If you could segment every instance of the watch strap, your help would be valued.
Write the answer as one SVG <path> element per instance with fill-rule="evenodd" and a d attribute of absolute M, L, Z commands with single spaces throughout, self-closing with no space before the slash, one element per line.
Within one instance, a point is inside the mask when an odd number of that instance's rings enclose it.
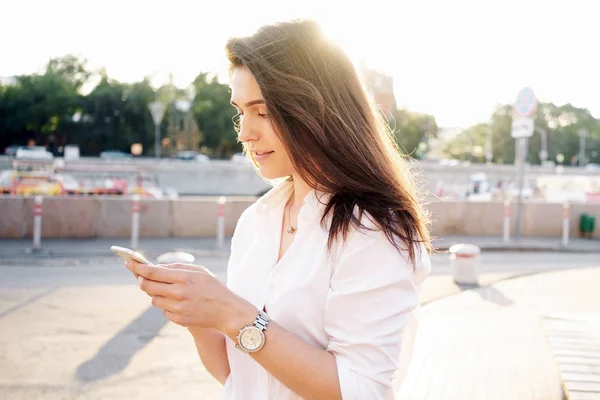
<path fill-rule="evenodd" d="M 265 331 L 267 328 L 270 321 L 270 317 L 263 311 L 261 310 L 254 321 L 253 325 L 262 331 Z"/>

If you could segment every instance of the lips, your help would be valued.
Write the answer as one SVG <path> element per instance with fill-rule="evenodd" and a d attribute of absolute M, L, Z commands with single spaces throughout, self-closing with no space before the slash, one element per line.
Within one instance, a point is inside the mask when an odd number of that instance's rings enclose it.
<path fill-rule="evenodd" d="M 265 161 L 270 155 L 274 153 L 274 151 L 253 151 L 254 160 L 259 163 Z"/>

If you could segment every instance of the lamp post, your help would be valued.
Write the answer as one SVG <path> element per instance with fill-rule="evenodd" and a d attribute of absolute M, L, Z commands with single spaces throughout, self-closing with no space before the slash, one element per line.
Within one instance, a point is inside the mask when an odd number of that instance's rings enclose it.
<path fill-rule="evenodd" d="M 491 118 L 488 122 L 488 132 L 486 144 L 486 150 L 485 154 L 487 163 L 489 164 L 492 162 L 493 156 L 492 135 L 493 120 Z"/>
<path fill-rule="evenodd" d="M 155 158 L 160 158 L 160 124 L 163 118 L 166 108 L 164 104 L 158 101 L 155 101 L 148 104 L 149 112 L 150 110 L 155 126 Z"/>
<path fill-rule="evenodd" d="M 579 150 L 578 163 L 579 167 L 582 167 L 586 165 L 586 157 L 585 153 L 586 139 L 589 135 L 589 134 L 586 129 L 582 129 L 578 131 L 578 135 L 580 139 L 580 146 Z"/>
<path fill-rule="evenodd" d="M 548 157 L 547 144 L 547 133 L 544 129 L 540 127 L 536 127 L 535 130 L 540 133 L 541 137 L 541 149 L 539 155 L 540 160 L 542 165 L 546 161 Z"/>

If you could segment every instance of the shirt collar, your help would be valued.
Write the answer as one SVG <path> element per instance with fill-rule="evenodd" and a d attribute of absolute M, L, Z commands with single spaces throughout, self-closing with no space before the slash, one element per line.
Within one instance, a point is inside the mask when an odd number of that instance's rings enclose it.
<path fill-rule="evenodd" d="M 277 185 L 263 196 L 257 200 L 257 204 L 261 212 L 269 212 L 280 207 L 284 207 L 293 190 L 293 184 L 292 180 L 288 178 Z M 313 189 L 305 196 L 304 201 L 303 209 L 307 209 L 312 212 L 321 210 L 327 203 L 330 196 L 323 192 L 317 191 Z"/>

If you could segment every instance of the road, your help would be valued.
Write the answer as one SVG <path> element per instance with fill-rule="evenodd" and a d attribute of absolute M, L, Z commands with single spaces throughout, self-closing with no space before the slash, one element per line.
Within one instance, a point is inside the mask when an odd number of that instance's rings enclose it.
<path fill-rule="evenodd" d="M 0 288 L 12 289 L 17 288 L 25 289 L 32 288 L 53 288 L 65 286 L 116 285 L 134 284 L 130 275 L 117 257 L 76 258 L 40 259 L 32 265 L 27 265 L 20 261 L 10 265 L 5 261 L 0 264 Z M 507 272 L 530 273 L 570 268 L 582 268 L 599 265 L 599 255 L 595 253 L 524 252 L 488 252 L 481 255 L 481 273 L 502 273 Z M 227 259 L 223 257 L 203 257 L 195 261 L 209 268 L 221 279 L 225 280 Z M 432 259 L 432 275 L 444 275 L 450 273 L 450 260 L 448 254 L 433 254 Z"/>
<path fill-rule="evenodd" d="M 151 306 L 149 298 L 137 288 L 135 281 L 116 256 L 86 259 L 68 258 L 25 262 L 5 263 L 0 268 L 0 399 L 22 400 L 51 399 L 175 399 L 186 398 L 217 399 L 221 388 L 206 372 L 197 357 L 191 337 L 185 329 L 168 322 L 161 312 Z M 598 264 L 598 254 L 550 253 L 483 253 L 482 270 L 486 276 L 507 276 L 560 269 L 590 267 Z M 433 299 L 441 283 L 448 284 L 449 258 L 446 254 L 433 255 L 433 275 L 422 289 Z M 209 268 L 224 280 L 227 259 L 223 257 L 203 257 L 196 262 Z"/>
<path fill-rule="evenodd" d="M 116 176 L 135 178 L 138 171 L 146 173 L 155 178 L 161 188 L 172 188 L 180 194 L 199 195 L 256 196 L 270 187 L 265 181 L 260 178 L 248 163 L 233 162 L 228 160 L 212 160 L 207 163 L 200 163 L 167 159 L 162 159 L 158 162 L 152 158 L 137 158 L 129 160 L 112 161 L 104 160 L 94 157 L 85 157 L 66 163 L 65 172 L 71 174 L 78 179 L 101 178 Z M 458 191 L 462 196 L 472 174 L 482 172 L 486 174 L 491 185 L 501 181 L 505 183 L 516 180 L 516 170 L 514 165 L 498 165 L 474 164 L 449 166 L 440 164 L 434 161 L 413 161 L 410 165 L 412 170 L 420 176 L 428 192 L 438 192 L 443 182 L 445 191 Z M 536 179 L 540 176 L 551 175 L 556 172 L 554 168 L 528 165 L 526 171 L 526 187 L 533 187 Z M 576 167 L 563 167 L 560 173 L 566 175 L 593 175 L 595 172 Z M 10 158 L 0 155 L 0 171 L 11 168 Z"/>

